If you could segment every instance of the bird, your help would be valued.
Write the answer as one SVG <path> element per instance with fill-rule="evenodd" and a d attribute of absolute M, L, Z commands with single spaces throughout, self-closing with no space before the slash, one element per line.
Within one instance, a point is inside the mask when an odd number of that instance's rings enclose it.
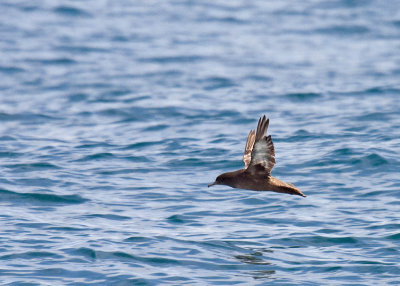
<path fill-rule="evenodd" d="M 214 182 L 208 185 L 208 187 L 216 185 L 226 185 L 235 188 L 257 191 L 269 191 L 307 197 L 299 189 L 292 184 L 284 182 L 272 176 L 271 175 L 271 171 L 275 164 L 275 154 L 274 145 L 272 141 L 271 135 L 265 136 L 269 125 L 269 119 L 265 115 L 259 119 L 256 131 L 250 129 L 247 139 L 243 156 L 244 168 L 236 171 L 224 173 L 218 176 Z"/>

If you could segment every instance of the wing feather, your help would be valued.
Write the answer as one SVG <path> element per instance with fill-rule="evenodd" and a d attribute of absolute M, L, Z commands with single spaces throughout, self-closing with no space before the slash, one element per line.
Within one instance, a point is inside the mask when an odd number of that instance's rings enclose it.
<path fill-rule="evenodd" d="M 243 156 L 243 161 L 245 165 L 245 169 L 247 169 L 251 161 L 251 154 L 255 141 L 256 135 L 254 130 L 251 130 L 248 135 L 248 137 L 246 143 L 245 150 Z"/>
<path fill-rule="evenodd" d="M 255 141 L 251 153 L 251 159 L 249 164 L 247 168 L 250 172 L 258 170 L 260 166 L 264 168 L 268 176 L 269 175 L 275 163 L 275 154 L 274 147 L 271 136 L 265 136 L 269 125 L 269 119 L 266 119 L 265 115 L 259 119 L 257 129 L 255 136 Z"/>

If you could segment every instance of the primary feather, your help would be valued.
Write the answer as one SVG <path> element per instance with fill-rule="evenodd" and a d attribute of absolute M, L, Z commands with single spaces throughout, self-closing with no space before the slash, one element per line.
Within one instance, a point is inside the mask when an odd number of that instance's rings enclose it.
<path fill-rule="evenodd" d="M 249 171 L 252 172 L 258 170 L 260 166 L 264 168 L 266 173 L 269 175 L 275 163 L 275 154 L 274 147 L 271 136 L 265 136 L 269 125 L 269 118 L 268 121 L 264 115 L 258 122 L 257 131 L 255 135 L 255 142 L 254 142 L 250 157 L 251 157 L 250 163 L 246 166 L 246 161 L 245 165 Z M 247 149 L 247 143 L 246 146 Z"/>

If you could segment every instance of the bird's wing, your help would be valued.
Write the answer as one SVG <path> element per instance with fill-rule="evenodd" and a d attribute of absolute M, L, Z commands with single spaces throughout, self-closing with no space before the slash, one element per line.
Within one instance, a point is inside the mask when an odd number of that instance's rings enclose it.
<path fill-rule="evenodd" d="M 274 147 L 271 136 L 265 136 L 268 128 L 269 122 L 264 115 L 263 117 L 259 119 L 257 129 L 255 136 L 255 140 L 254 145 L 251 152 L 251 159 L 247 169 L 250 172 L 257 172 L 260 168 L 260 167 L 264 169 L 268 176 L 269 175 L 275 163 L 275 156 Z"/>
<path fill-rule="evenodd" d="M 254 130 L 251 130 L 248 135 L 248 137 L 246 143 L 245 150 L 243 156 L 243 161 L 245 165 L 245 169 L 247 169 L 251 161 L 251 154 L 255 141 L 256 135 Z"/>

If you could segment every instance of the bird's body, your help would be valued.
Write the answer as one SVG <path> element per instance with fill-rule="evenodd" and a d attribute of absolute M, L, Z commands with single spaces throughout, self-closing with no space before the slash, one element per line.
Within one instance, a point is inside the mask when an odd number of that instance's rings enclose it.
<path fill-rule="evenodd" d="M 251 130 L 247 140 L 243 160 L 245 164 L 245 168 L 236 171 L 224 173 L 218 176 L 215 182 L 209 185 L 210 186 L 219 184 L 229 186 L 233 188 L 237 188 L 258 191 L 271 191 L 296 195 L 305 196 L 300 190 L 293 185 L 282 181 L 271 176 L 270 173 L 275 163 L 275 154 L 271 136 L 265 136 L 269 123 L 265 116 L 259 119 L 257 131 Z"/>

